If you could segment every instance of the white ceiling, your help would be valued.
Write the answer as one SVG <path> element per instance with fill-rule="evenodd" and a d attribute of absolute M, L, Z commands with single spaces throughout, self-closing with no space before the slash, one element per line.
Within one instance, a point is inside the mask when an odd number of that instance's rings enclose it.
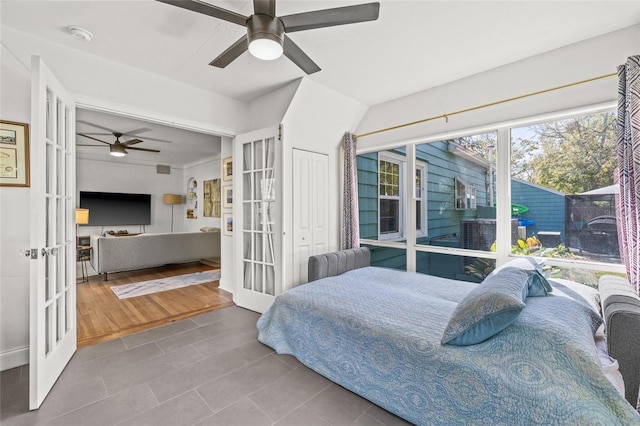
<path fill-rule="evenodd" d="M 380 16 L 377 21 L 292 33 L 289 37 L 323 69 L 308 78 L 367 105 L 373 105 L 433 87 L 589 38 L 640 23 L 640 1 L 471 1 L 381 0 Z M 250 101 L 304 75 L 302 71 L 285 57 L 272 61 L 259 61 L 246 52 L 224 69 L 208 66 L 209 62 L 245 33 L 244 27 L 151 0 L 4 1 L 0 2 L 2 24 L 99 56 L 243 101 Z M 277 0 L 276 14 L 280 16 L 368 2 L 344 0 Z M 254 12 L 251 0 L 208 0 L 213 4 L 247 16 Z M 89 44 L 71 37 L 65 29 L 70 25 L 79 25 L 91 31 L 95 36 Z M 94 115 L 89 121 L 107 127 L 127 131 L 124 121 L 107 123 Z M 148 141 L 142 147 L 165 148 L 163 152 L 179 155 L 169 149 L 170 144 L 156 145 Z M 168 140 L 175 136 L 165 136 L 159 131 L 137 134 Z M 152 126 L 147 124 L 126 123 L 133 129 Z"/>

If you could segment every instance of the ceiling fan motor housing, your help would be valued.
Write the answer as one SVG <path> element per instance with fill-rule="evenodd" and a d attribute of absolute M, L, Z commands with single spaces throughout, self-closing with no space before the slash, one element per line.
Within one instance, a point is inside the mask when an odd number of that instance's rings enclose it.
<path fill-rule="evenodd" d="M 246 23 L 247 27 L 247 39 L 250 52 L 261 59 L 275 59 L 282 54 L 282 48 L 284 40 L 284 26 L 280 20 L 276 17 L 260 14 L 255 14 L 248 18 Z M 252 50 L 252 45 L 254 42 L 258 44 L 265 40 L 277 43 L 280 47 L 279 53 L 274 53 L 272 57 L 266 57 L 270 54 L 267 53 L 265 57 L 256 54 Z"/>

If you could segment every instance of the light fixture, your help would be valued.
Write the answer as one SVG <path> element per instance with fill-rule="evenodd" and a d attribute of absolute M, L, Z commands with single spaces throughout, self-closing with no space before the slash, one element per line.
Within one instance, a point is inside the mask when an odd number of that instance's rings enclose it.
<path fill-rule="evenodd" d="M 114 144 L 110 145 L 110 155 L 117 157 L 122 157 L 126 155 L 127 153 L 125 149 L 122 145 L 118 144 Z"/>
<path fill-rule="evenodd" d="M 76 237 L 78 233 L 78 225 L 87 225 L 89 222 L 89 209 L 76 208 L 75 211 Z M 77 237 L 77 244 L 79 247 L 79 241 Z"/>
<path fill-rule="evenodd" d="M 72 25 L 67 27 L 67 29 L 72 36 L 78 39 L 83 41 L 88 42 L 93 38 L 93 34 L 89 31 L 84 28 L 74 25 Z"/>
<path fill-rule="evenodd" d="M 273 60 L 279 58 L 283 53 L 284 31 L 284 27 L 282 23 L 279 19 L 265 15 L 256 14 L 251 16 L 247 22 L 247 28 L 248 50 L 254 57 L 264 60 Z"/>
<path fill-rule="evenodd" d="M 164 194 L 163 197 L 163 203 L 165 204 L 169 204 L 172 206 L 171 227 L 171 232 L 173 232 L 173 209 L 174 205 L 179 204 L 177 205 L 182 204 L 182 195 L 178 194 Z"/>

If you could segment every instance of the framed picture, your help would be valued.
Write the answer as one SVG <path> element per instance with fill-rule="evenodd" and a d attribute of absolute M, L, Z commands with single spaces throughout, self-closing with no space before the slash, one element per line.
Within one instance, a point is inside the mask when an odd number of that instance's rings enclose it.
<path fill-rule="evenodd" d="M 30 187 L 29 148 L 29 124 L 0 120 L 0 186 Z"/>
<path fill-rule="evenodd" d="M 221 213 L 220 192 L 220 179 L 215 179 L 211 180 L 203 181 L 203 217 L 215 217 L 219 218 Z"/>
<path fill-rule="evenodd" d="M 222 169 L 223 181 L 231 181 L 232 179 L 233 174 L 232 157 L 227 157 L 222 160 Z"/>
<path fill-rule="evenodd" d="M 227 185 L 223 187 L 223 207 L 228 208 L 232 208 L 233 202 L 233 188 L 231 185 Z"/>
<path fill-rule="evenodd" d="M 232 235 L 233 233 L 233 215 L 230 213 L 224 213 L 223 216 L 223 231 L 225 235 Z"/>

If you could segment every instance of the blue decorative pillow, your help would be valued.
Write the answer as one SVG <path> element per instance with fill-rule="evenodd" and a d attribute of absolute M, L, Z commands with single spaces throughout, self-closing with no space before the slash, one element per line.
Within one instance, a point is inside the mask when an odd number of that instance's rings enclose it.
<path fill-rule="evenodd" d="M 524 301 L 528 293 L 528 284 L 529 272 L 518 268 L 503 268 L 498 272 L 490 275 L 481 283 L 464 297 L 454 311 L 445 329 L 441 343 L 462 346 L 480 343 L 498 333 L 510 325 L 518 316 L 525 306 Z"/>
<path fill-rule="evenodd" d="M 528 284 L 528 297 L 534 297 L 545 296 L 553 290 L 551 285 L 541 273 L 543 262 L 539 262 L 535 259 L 531 257 L 517 257 L 507 262 L 503 265 L 495 269 L 489 276 L 493 275 L 506 268 L 519 268 L 528 272 L 529 273 Z"/>

